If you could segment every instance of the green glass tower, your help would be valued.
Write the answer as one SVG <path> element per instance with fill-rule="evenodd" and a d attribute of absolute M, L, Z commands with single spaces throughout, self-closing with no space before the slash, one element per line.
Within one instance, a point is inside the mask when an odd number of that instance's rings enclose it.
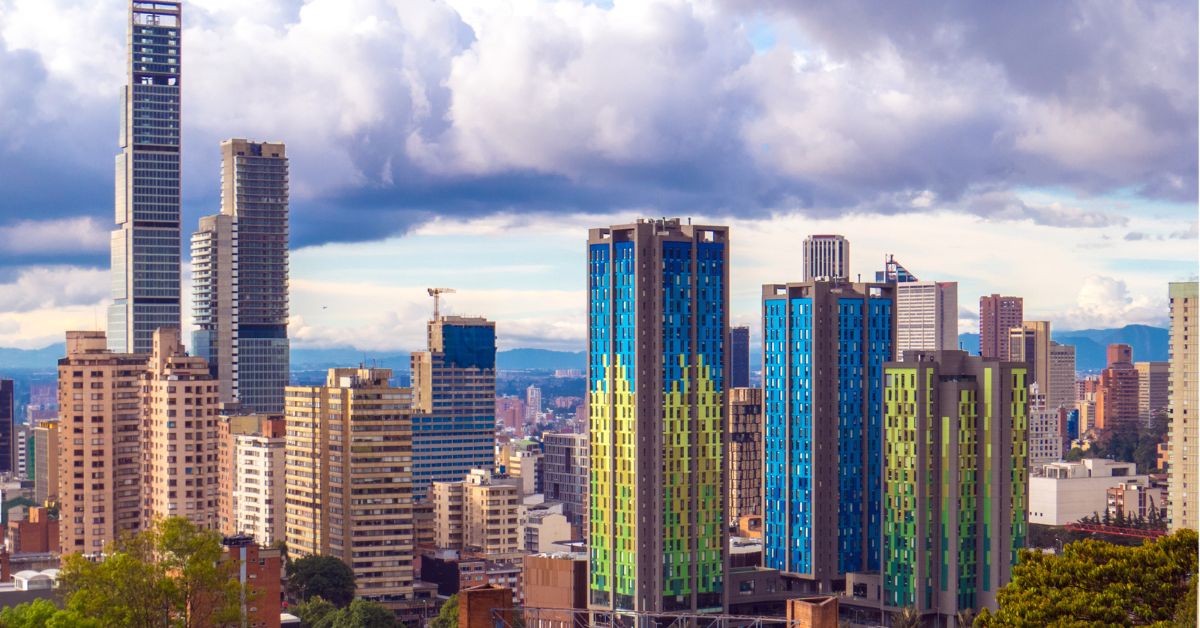
<path fill-rule="evenodd" d="M 650 220 L 588 232 L 590 496 L 589 511 L 589 601 L 593 611 L 625 610 L 651 612 L 718 611 L 725 606 L 724 585 L 726 562 L 725 473 L 728 311 L 728 228 L 684 225 L 677 220 Z"/>
<path fill-rule="evenodd" d="M 910 606 L 922 613 L 952 617 L 962 609 L 996 608 L 996 592 L 1011 579 L 1011 570 L 1027 536 L 1027 434 L 1028 372 L 1026 364 L 971 356 L 961 351 L 907 352 L 904 361 L 888 363 L 885 368 L 884 422 L 885 436 L 883 561 L 882 582 L 884 607 L 893 610 Z"/>

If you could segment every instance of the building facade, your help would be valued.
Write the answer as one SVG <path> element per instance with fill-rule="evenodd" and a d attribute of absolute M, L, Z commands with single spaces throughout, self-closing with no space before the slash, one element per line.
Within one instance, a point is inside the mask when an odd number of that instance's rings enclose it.
<path fill-rule="evenodd" d="M 70 331 L 66 333 L 66 356 L 58 362 L 58 400 L 60 412 L 57 451 L 58 455 L 61 547 L 64 553 L 97 554 L 123 534 L 136 532 L 142 528 L 141 482 L 142 478 L 141 428 L 142 424 L 142 378 L 149 356 L 109 352 L 104 332 Z"/>
<path fill-rule="evenodd" d="M 519 530 L 519 512 L 521 492 L 516 481 L 496 478 L 487 470 L 475 469 L 470 472 L 464 480 L 463 493 L 463 546 L 473 552 L 484 554 L 508 554 L 520 551 L 523 545 Z"/>
<path fill-rule="evenodd" d="M 1009 352 L 1007 360 L 1027 363 L 1030 384 L 1038 384 L 1044 394 L 1048 394 L 1050 389 L 1050 366 L 1051 330 L 1049 321 L 1023 321 L 1018 327 L 1008 330 L 1009 338 Z"/>
<path fill-rule="evenodd" d="M 958 287 L 956 282 L 906 281 L 896 283 L 896 310 L 897 322 L 896 332 L 897 354 L 902 357 L 905 351 L 930 351 L 958 349 Z"/>
<path fill-rule="evenodd" d="M 432 481 L 459 481 L 473 468 L 492 468 L 494 456 L 495 426 L 495 323 L 482 318 L 450 316 L 442 316 L 428 323 L 428 350 L 411 354 L 412 384 L 415 413 L 413 417 L 413 491 L 417 499 L 424 499 Z"/>
<path fill-rule="evenodd" d="M 1169 401 L 1169 362 L 1135 362 L 1134 367 L 1138 374 L 1138 389 L 1139 393 L 1138 406 L 1139 423 L 1143 426 L 1150 427 L 1155 417 L 1166 414 Z"/>
<path fill-rule="evenodd" d="M 736 326 L 730 328 L 729 344 L 730 360 L 730 388 L 746 388 L 750 386 L 750 330 L 748 326 Z"/>
<path fill-rule="evenodd" d="M 412 603 L 414 582 L 414 550 L 412 468 L 412 391 L 390 385 L 391 369 L 367 368 L 336 368 L 329 371 L 324 386 L 288 387 L 285 404 L 286 456 L 285 460 L 286 540 L 292 556 L 331 555 L 341 559 L 356 573 L 357 595 L 398 609 Z"/>
<path fill-rule="evenodd" d="M 586 524 L 589 498 L 589 447 L 587 434 L 555 433 L 544 433 L 543 438 L 544 455 L 543 480 L 546 499 L 563 502 L 563 513 L 571 525 L 581 537 L 587 534 L 588 528 Z"/>
<path fill-rule="evenodd" d="M 590 459 L 589 604 L 595 610 L 682 611 L 713 611 L 723 609 L 727 554 L 725 465 L 727 369 L 729 246 L 727 227 L 682 224 L 678 219 L 663 219 L 589 230 L 587 247 Z"/>
<path fill-rule="evenodd" d="M 33 434 L 34 496 L 33 500 L 39 504 L 45 504 L 49 501 L 57 501 L 58 482 L 58 459 L 57 450 L 59 439 L 56 421 L 43 421 L 32 429 Z"/>
<path fill-rule="evenodd" d="M 840 235 L 812 235 L 805 238 L 802 251 L 803 257 L 803 275 L 804 281 L 813 281 L 819 279 L 848 279 L 850 275 L 850 245 L 848 240 Z"/>
<path fill-rule="evenodd" d="M 1045 395 L 1041 393 L 1040 388 L 1036 383 L 1029 387 L 1028 402 L 1028 450 L 1027 463 L 1031 469 L 1050 463 L 1059 461 L 1063 458 L 1066 429 L 1065 422 L 1065 409 L 1050 406 Z"/>
<path fill-rule="evenodd" d="M 761 388 L 731 388 L 730 392 L 728 459 L 728 488 L 729 492 L 727 517 L 731 525 L 735 525 L 742 516 L 763 515 L 763 394 Z"/>
<path fill-rule="evenodd" d="M 14 389 L 14 381 L 9 379 L 0 379 L 0 473 L 11 473 L 14 468 L 14 440 L 15 410 L 16 412 Z"/>
<path fill-rule="evenodd" d="M 991 294 L 993 295 L 980 297 L 979 313 L 980 329 L 979 339 L 980 345 L 978 354 L 982 357 L 1003 360 L 1009 358 L 1009 330 L 1021 327 L 1023 320 L 1023 298 Z"/>
<path fill-rule="evenodd" d="M 1107 348 L 1107 367 L 1101 372 L 1096 395 L 1096 417 L 1094 423 L 1096 429 L 1136 428 L 1139 424 L 1139 375 L 1132 362 L 1132 348 L 1125 344 L 1110 344 Z"/>
<path fill-rule="evenodd" d="M 128 82 L 122 93 L 122 114 L 119 135 L 121 152 L 116 159 L 115 229 L 111 238 L 111 294 L 113 301 L 108 310 L 108 344 L 114 352 L 150 354 L 154 330 L 161 328 L 180 328 L 180 251 L 181 59 L 182 11 L 178 0 L 129 1 L 126 66 Z"/>
<path fill-rule="evenodd" d="M 807 591 L 829 593 L 848 572 L 879 571 L 882 522 L 883 406 L 883 366 L 895 355 L 895 283 L 806 282 L 794 284 L 763 286 L 765 471 L 764 482 L 764 565 L 800 580 Z"/>
<path fill-rule="evenodd" d="M 1089 458 L 1076 462 L 1058 462 L 1045 465 L 1035 470 L 1029 481 L 1029 500 L 1028 513 L 1029 523 L 1053 526 L 1069 525 L 1096 514 L 1103 515 L 1107 507 L 1107 490 L 1123 482 L 1132 481 L 1143 483 L 1148 482 L 1148 475 L 1136 475 L 1136 465 L 1131 462 L 1116 462 L 1107 459 Z"/>
<path fill-rule="evenodd" d="M 286 495 L 284 490 L 286 450 L 285 423 L 281 417 L 263 421 L 263 429 L 249 433 L 232 435 L 232 453 L 233 475 L 231 502 L 233 526 L 237 533 L 252 536 L 259 545 L 269 546 L 285 538 L 286 519 L 285 514 Z"/>
<path fill-rule="evenodd" d="M 1169 463 L 1168 467 L 1170 504 L 1169 523 L 1172 530 L 1184 528 L 1197 529 L 1200 524 L 1200 501 L 1197 497 L 1198 480 L 1200 469 L 1200 450 L 1197 445 L 1200 438 L 1200 402 L 1198 396 L 1200 385 L 1197 375 L 1197 362 L 1200 357 L 1197 351 L 1196 331 L 1198 282 L 1172 282 L 1169 287 L 1170 313 L 1169 410 Z"/>
<path fill-rule="evenodd" d="M 1052 408 L 1073 407 L 1077 400 L 1076 391 L 1076 348 L 1072 345 L 1066 345 L 1051 341 L 1049 349 L 1049 383 L 1045 391 L 1047 398 L 1047 405 Z"/>
<path fill-rule="evenodd" d="M 886 366 L 885 419 L 886 438 L 882 582 L 884 606 L 893 609 L 912 607 L 922 614 L 936 614 L 951 621 L 959 610 L 997 609 L 997 591 L 1011 580 L 1011 570 L 1026 542 L 1027 475 L 1026 440 L 1027 366 L 972 356 L 960 351 L 918 353 Z"/>

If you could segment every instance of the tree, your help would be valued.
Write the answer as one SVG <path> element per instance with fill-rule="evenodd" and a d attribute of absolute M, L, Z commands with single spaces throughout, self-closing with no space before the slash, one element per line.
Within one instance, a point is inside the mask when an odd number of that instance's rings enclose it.
<path fill-rule="evenodd" d="M 975 621 L 977 615 L 974 609 L 963 609 L 956 613 L 955 617 L 957 628 L 971 628 Z"/>
<path fill-rule="evenodd" d="M 159 560 L 172 575 L 178 589 L 177 596 L 183 600 L 187 628 L 205 628 L 209 626 L 231 624 L 240 620 L 240 585 L 233 570 L 234 564 L 223 560 L 222 536 L 214 530 L 201 530 L 186 518 L 174 517 L 163 520 L 157 527 L 157 547 Z"/>
<path fill-rule="evenodd" d="M 459 599 L 457 593 L 449 597 L 440 608 L 437 617 L 434 618 L 429 625 L 430 628 L 457 628 L 459 617 Z"/>
<path fill-rule="evenodd" d="M 287 574 L 287 589 L 290 597 L 296 600 L 304 601 L 314 596 L 320 596 L 340 609 L 350 604 L 354 597 L 356 587 L 354 574 L 350 567 L 336 557 L 311 555 L 289 562 Z"/>
<path fill-rule="evenodd" d="M 316 626 L 323 618 L 331 613 L 336 613 L 338 609 L 331 603 L 318 595 L 315 595 L 293 607 L 294 614 L 301 619 L 306 626 Z"/>
<path fill-rule="evenodd" d="M 1067 545 L 1060 556 L 1024 551 L 1013 571 L 1013 579 L 998 594 L 999 611 L 981 613 L 975 625 L 986 628 L 996 626 L 1031 626 L 1149 625 L 1158 622 L 1169 622 L 1176 614 L 1179 601 L 1187 595 L 1197 568 L 1197 533 L 1189 529 L 1134 547 L 1127 547 L 1096 540 L 1084 540 Z"/>
<path fill-rule="evenodd" d="M 920 615 L 914 607 L 906 607 L 895 613 L 892 617 L 892 628 L 919 628 L 922 624 L 922 620 Z"/>
<path fill-rule="evenodd" d="M 36 600 L 0 610 L 0 628 L 103 628 L 103 624 L 97 619 L 83 617 L 74 612 L 60 609 L 47 599 L 36 599 Z"/>
<path fill-rule="evenodd" d="M 396 619 L 394 612 L 377 602 L 361 599 L 355 599 L 348 607 L 337 611 L 337 617 L 329 624 L 329 628 L 401 628 L 402 624 Z"/>

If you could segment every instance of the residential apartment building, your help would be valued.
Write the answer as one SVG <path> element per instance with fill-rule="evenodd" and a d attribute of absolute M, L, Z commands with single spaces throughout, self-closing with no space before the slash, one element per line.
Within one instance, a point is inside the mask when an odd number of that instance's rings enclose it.
<path fill-rule="evenodd" d="M 1170 501 L 1169 522 L 1172 530 L 1183 528 L 1197 529 L 1200 524 L 1200 501 L 1197 497 L 1200 466 L 1200 402 L 1197 397 L 1200 389 L 1197 373 L 1198 354 L 1195 323 L 1198 313 L 1198 282 L 1171 283 L 1169 287 L 1170 307 L 1169 426 L 1169 489 Z"/>
<path fill-rule="evenodd" d="M 464 479 L 463 494 L 463 546 L 473 552 L 483 554 L 506 554 L 522 551 L 523 545 L 519 530 L 519 509 L 521 501 L 521 489 L 516 481 L 496 478 L 487 470 L 474 469 Z"/>
<path fill-rule="evenodd" d="M 1048 395 L 1050 390 L 1050 361 L 1051 333 L 1049 321 L 1023 321 L 1019 326 L 1009 330 L 1009 353 L 1006 360 L 1027 363 L 1029 370 L 1030 384 L 1038 384 L 1044 394 Z"/>
<path fill-rule="evenodd" d="M 543 482 L 546 499 L 563 502 L 563 512 L 579 538 L 583 538 L 587 531 L 587 513 L 589 498 L 589 447 L 587 434 L 555 433 L 544 433 L 543 438 L 544 455 L 543 472 Z"/>
<path fill-rule="evenodd" d="M 779 570 L 803 591 L 829 594 L 848 572 L 879 571 L 882 533 L 883 397 L 883 364 L 893 359 L 895 344 L 895 284 L 827 282 L 822 281 L 763 286 L 765 471 L 764 482 L 764 566 Z"/>
<path fill-rule="evenodd" d="M 731 388 L 730 392 L 728 460 L 728 503 L 727 518 L 732 526 L 742 517 L 763 514 L 763 396 L 761 388 Z"/>
<path fill-rule="evenodd" d="M 589 511 L 589 605 L 596 610 L 631 610 L 656 612 L 717 611 L 723 609 L 727 558 L 725 455 L 728 375 L 729 243 L 727 227 L 684 224 L 678 219 L 663 219 L 589 230 L 587 248 L 590 460 L 592 493 Z"/>
<path fill-rule="evenodd" d="M 997 294 L 980 297 L 979 314 L 980 328 L 979 343 L 979 353 L 981 357 L 1003 360 L 1009 358 L 1009 331 L 1014 328 L 1020 328 L 1023 321 L 1023 299 L 1019 297 L 1002 296 Z"/>
<path fill-rule="evenodd" d="M 43 421 L 32 429 L 33 437 L 34 501 L 40 504 L 45 504 L 49 501 L 57 501 L 57 494 L 59 482 L 58 466 L 59 458 L 57 450 L 59 442 L 58 425 L 57 421 Z"/>
<path fill-rule="evenodd" d="M 1101 372 L 1096 397 L 1096 415 L 1094 426 L 1100 430 L 1120 428 L 1136 428 L 1139 424 L 1139 375 L 1132 362 L 1132 348 L 1125 344 L 1110 344 L 1107 348 L 1107 367 Z"/>
<path fill-rule="evenodd" d="M 285 514 L 285 472 L 286 450 L 285 421 L 281 417 L 264 420 L 262 429 L 247 433 L 233 434 L 232 439 L 233 480 L 231 498 L 233 528 L 239 533 L 253 537 L 259 545 L 269 546 L 285 538 L 286 519 Z"/>
<path fill-rule="evenodd" d="M 1029 387 L 1028 402 L 1028 451 L 1027 462 L 1030 469 L 1061 460 L 1065 451 L 1064 447 L 1065 433 L 1065 409 L 1050 406 L 1045 395 L 1036 383 Z"/>
<path fill-rule="evenodd" d="M 1134 367 L 1138 375 L 1138 408 L 1139 424 L 1146 427 L 1150 427 L 1155 417 L 1166 414 L 1169 401 L 1169 362 L 1135 362 Z"/>

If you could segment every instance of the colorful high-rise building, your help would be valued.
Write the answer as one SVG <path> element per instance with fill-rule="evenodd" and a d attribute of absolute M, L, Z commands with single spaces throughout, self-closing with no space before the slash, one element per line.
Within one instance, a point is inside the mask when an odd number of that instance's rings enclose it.
<path fill-rule="evenodd" d="M 1169 362 L 1154 361 L 1152 362 L 1135 362 L 1134 367 L 1138 374 L 1139 386 L 1139 396 L 1138 407 L 1139 423 L 1145 427 L 1150 427 L 1155 417 L 1166 414 L 1169 401 Z"/>
<path fill-rule="evenodd" d="M 1011 329 L 1021 327 L 1023 320 L 1023 298 L 993 295 L 980 297 L 979 314 L 979 353 L 981 357 L 1003 360 L 1009 359 L 1009 333 Z"/>
<path fill-rule="evenodd" d="M 801 589 L 828 594 L 848 572 L 878 571 L 880 563 L 883 443 L 883 366 L 895 356 L 895 284 L 828 282 L 821 281 L 763 286 L 765 467 L 764 490 L 764 565 L 798 581 Z"/>
<path fill-rule="evenodd" d="M 122 93 L 122 113 L 119 137 L 121 152 L 116 159 L 115 229 L 111 239 L 111 294 L 113 301 L 108 310 L 108 343 L 113 352 L 150 354 L 153 334 L 158 328 L 180 328 L 181 259 L 180 207 L 181 153 L 181 56 L 182 12 L 179 0 L 130 0 L 126 64 L 128 82 Z"/>
<path fill-rule="evenodd" d="M 1189 528 L 1194 530 L 1200 528 L 1200 501 L 1197 497 L 1197 482 L 1200 478 L 1200 400 L 1200 380 L 1197 376 L 1197 363 L 1200 358 L 1197 351 L 1196 322 L 1198 314 L 1198 282 L 1172 282 L 1169 287 L 1170 309 L 1170 356 L 1168 463 L 1170 508 L 1168 513 L 1171 530 Z"/>
<path fill-rule="evenodd" d="M 923 615 L 938 615 L 937 625 L 952 621 L 957 611 L 997 607 L 996 594 L 1011 578 L 1011 570 L 1026 542 L 1028 501 L 1026 448 L 1027 366 L 972 356 L 958 350 L 910 355 L 904 361 L 887 364 L 884 408 L 886 436 L 882 581 L 883 605 L 894 610 L 910 607 Z"/>
<path fill-rule="evenodd" d="M 245 412 L 282 413 L 284 389 L 289 380 L 288 298 L 289 167 L 283 143 L 264 143 L 232 138 L 221 143 L 222 163 L 221 214 L 201 218 L 199 230 L 192 236 L 194 322 L 193 345 L 197 355 L 206 359 L 214 376 L 219 380 L 222 404 L 240 403 Z"/>
<path fill-rule="evenodd" d="M 416 499 L 424 499 L 432 481 L 459 481 L 473 469 L 492 469 L 494 459 L 496 386 L 495 381 L 496 349 L 495 323 L 479 317 L 440 316 L 428 324 L 428 350 L 411 354 L 413 403 L 413 489 Z"/>
<path fill-rule="evenodd" d="M 1101 430 L 1121 428 L 1135 428 L 1139 423 L 1139 378 L 1138 373 L 1132 362 L 1132 348 L 1126 344 L 1110 344 L 1107 348 L 1107 365 L 1100 375 L 1096 396 L 1096 416 L 1092 426 Z"/>
<path fill-rule="evenodd" d="M 762 490 L 763 486 L 763 394 L 761 388 L 731 388 L 729 392 L 729 435 L 727 451 L 728 499 L 728 520 L 732 526 L 743 517 L 763 514 Z"/>
<path fill-rule="evenodd" d="M 850 275 L 850 242 L 842 235 L 809 235 L 803 242 L 802 248 L 803 260 L 803 275 L 804 281 L 811 281 L 819 279 L 848 279 Z"/>
<path fill-rule="evenodd" d="M 730 388 L 746 388 L 750 386 L 750 328 L 746 326 L 736 326 L 730 328 L 729 346 L 730 360 Z"/>
<path fill-rule="evenodd" d="M 950 350 L 958 348 L 958 287 L 956 282 L 917 281 L 895 282 L 896 298 L 896 332 L 897 354 L 902 357 L 905 351 L 926 351 Z"/>
<path fill-rule="evenodd" d="M 723 608 L 727 557 L 725 465 L 729 275 L 729 236 L 727 227 L 684 224 L 678 219 L 661 219 L 589 230 L 587 251 L 590 457 L 589 605 L 593 610 L 676 611 L 717 611 Z"/>

